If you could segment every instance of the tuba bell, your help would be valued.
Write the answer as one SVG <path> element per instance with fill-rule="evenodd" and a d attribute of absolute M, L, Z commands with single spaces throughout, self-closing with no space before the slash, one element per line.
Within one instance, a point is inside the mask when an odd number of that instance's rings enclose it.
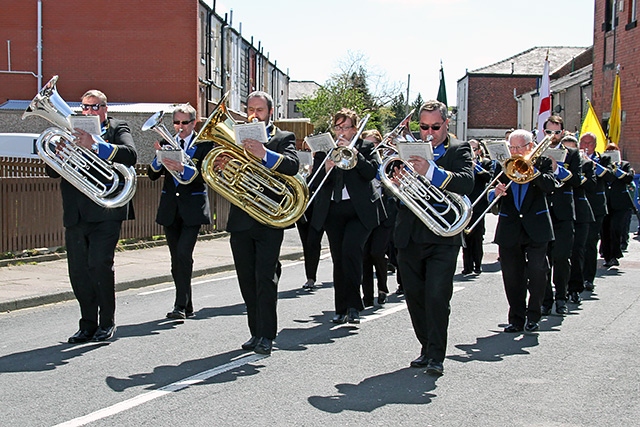
<path fill-rule="evenodd" d="M 202 177 L 212 189 L 230 202 L 244 211 L 257 221 L 265 225 L 280 228 L 284 228 L 295 223 L 303 215 L 309 198 L 309 194 L 306 182 L 300 175 L 290 176 L 273 171 L 263 166 L 260 161 L 236 144 L 233 126 L 237 123 L 229 114 L 226 106 L 227 92 L 222 98 L 197 135 L 194 144 L 206 141 L 212 141 L 217 144 L 205 157 L 202 164 Z M 219 163 L 224 163 L 224 167 L 220 168 Z"/>
<path fill-rule="evenodd" d="M 22 120 L 33 115 L 42 117 L 56 126 L 46 129 L 39 137 L 36 142 L 36 149 L 40 158 L 61 176 L 98 205 L 107 208 L 116 208 L 126 205 L 134 195 L 137 181 L 137 176 L 134 168 L 106 161 L 97 156 L 94 152 L 74 143 L 73 130 L 69 117 L 73 112 L 66 102 L 59 96 L 56 87 L 58 76 L 54 76 L 36 95 L 22 116 Z M 56 150 L 57 142 L 63 142 L 65 147 L 61 150 Z M 120 185 L 121 177 L 124 182 Z"/>
<path fill-rule="evenodd" d="M 380 164 L 379 169 L 379 174 L 382 184 L 401 201 L 435 234 L 442 237 L 451 237 L 461 233 L 470 221 L 472 212 L 471 203 L 468 198 L 446 190 L 442 190 L 433 185 L 423 176 L 417 173 L 409 162 L 405 162 L 398 154 L 394 143 L 401 138 L 416 143 L 410 132 L 403 132 L 403 128 L 407 128 L 413 110 L 393 131 L 386 136 L 376 149 Z M 399 180 L 399 186 L 394 181 L 394 172 L 398 169 L 403 171 Z"/>

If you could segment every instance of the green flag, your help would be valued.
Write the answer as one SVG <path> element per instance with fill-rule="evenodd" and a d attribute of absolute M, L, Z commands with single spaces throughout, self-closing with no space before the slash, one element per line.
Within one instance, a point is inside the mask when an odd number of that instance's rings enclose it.
<path fill-rule="evenodd" d="M 442 65 L 441 63 L 440 74 L 440 82 L 439 87 L 438 94 L 436 99 L 441 102 L 448 106 L 447 101 L 446 88 L 444 74 Z"/>

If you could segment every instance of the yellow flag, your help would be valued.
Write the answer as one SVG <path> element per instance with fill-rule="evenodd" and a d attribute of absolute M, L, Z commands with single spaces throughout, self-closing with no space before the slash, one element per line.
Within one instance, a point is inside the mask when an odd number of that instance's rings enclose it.
<path fill-rule="evenodd" d="M 600 153 L 604 152 L 606 145 L 606 138 L 604 132 L 591 103 L 589 100 L 587 100 L 588 110 L 580 131 L 580 135 L 583 135 L 588 132 L 593 133 L 596 137 L 597 141 L 596 146 L 596 151 Z"/>
<path fill-rule="evenodd" d="M 620 77 L 618 73 L 616 74 L 614 85 L 610 116 L 608 126 L 608 136 L 611 141 L 617 145 L 619 144 L 620 135 L 621 131 L 621 111 L 622 113 L 621 105 L 620 82 Z"/>

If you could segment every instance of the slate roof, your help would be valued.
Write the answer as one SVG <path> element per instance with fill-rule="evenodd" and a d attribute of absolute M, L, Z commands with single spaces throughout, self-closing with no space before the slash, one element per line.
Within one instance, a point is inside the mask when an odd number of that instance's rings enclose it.
<path fill-rule="evenodd" d="M 289 81 L 289 100 L 299 100 L 306 96 L 313 96 L 317 90 L 322 86 L 312 81 Z"/>
<path fill-rule="evenodd" d="M 491 65 L 487 66 L 468 72 L 468 74 L 486 74 L 531 75 L 541 75 L 544 67 L 544 61 L 548 51 L 549 54 L 550 74 L 564 65 L 590 48 L 591 47 L 576 47 L 554 46 L 546 47 L 534 47 L 508 58 Z"/>

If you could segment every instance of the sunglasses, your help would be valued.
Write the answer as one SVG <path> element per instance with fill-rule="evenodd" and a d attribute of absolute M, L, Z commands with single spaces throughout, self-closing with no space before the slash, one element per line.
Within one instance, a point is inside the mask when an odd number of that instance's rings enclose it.
<path fill-rule="evenodd" d="M 553 134 L 558 135 L 562 133 L 564 131 L 560 130 L 553 130 L 545 129 L 545 133 L 548 135 L 552 135 Z"/>
<path fill-rule="evenodd" d="M 86 111 L 90 109 L 94 111 L 98 111 L 102 106 L 105 106 L 105 104 L 81 104 L 81 107 L 83 111 Z"/>
<path fill-rule="evenodd" d="M 174 120 L 173 123 L 175 125 L 186 125 L 194 121 L 194 119 L 186 121 L 182 121 Z"/>
<path fill-rule="evenodd" d="M 419 125 L 420 129 L 421 129 L 425 131 L 429 130 L 430 128 L 435 131 L 441 130 L 442 124 L 436 125 L 427 125 L 421 124 Z"/>

